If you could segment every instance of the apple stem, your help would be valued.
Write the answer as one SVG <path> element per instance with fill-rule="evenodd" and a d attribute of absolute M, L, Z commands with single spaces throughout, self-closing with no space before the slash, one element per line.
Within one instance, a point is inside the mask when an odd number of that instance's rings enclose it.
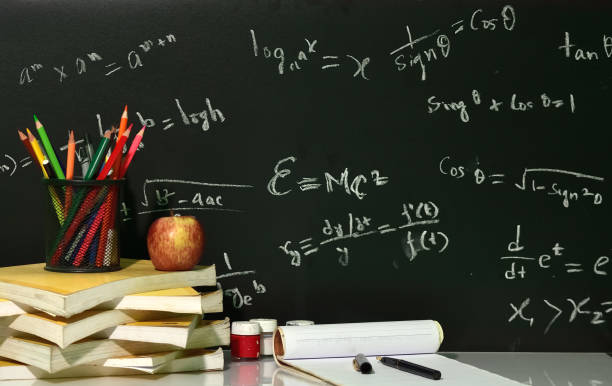
<path fill-rule="evenodd" d="M 172 208 L 170 211 L 170 216 L 173 217 L 174 215 L 174 211 Z"/>

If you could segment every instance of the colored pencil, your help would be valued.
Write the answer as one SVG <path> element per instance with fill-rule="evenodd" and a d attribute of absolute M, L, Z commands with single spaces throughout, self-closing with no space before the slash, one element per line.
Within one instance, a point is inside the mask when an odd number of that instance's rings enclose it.
<path fill-rule="evenodd" d="M 102 169 L 105 165 L 109 158 L 114 148 L 112 145 L 113 137 L 113 135 L 118 131 L 117 127 L 113 125 L 110 130 L 111 130 L 111 135 L 109 145 L 106 152 L 104 159 L 101 163 L 98 169 L 94 174 L 97 175 Z"/>
<path fill-rule="evenodd" d="M 97 212 L 93 220 L 92 225 L 88 226 L 87 233 L 83 241 L 82 245 L 80 245 L 76 254 L 74 258 L 73 265 L 76 266 L 80 266 L 85 256 L 86 251 L 88 250 L 99 228 L 102 223 L 103 218 L 106 214 L 104 208 L 106 205 L 106 199 L 101 208 Z"/>
<path fill-rule="evenodd" d="M 55 241 L 50 251 L 53 251 L 52 264 L 56 265 L 79 226 L 94 206 L 108 194 L 108 188 L 104 186 L 99 189 L 90 189 L 84 199 L 85 189 L 79 190 L 74 199 L 74 202 L 70 209 L 65 221 L 58 233 Z"/>
<path fill-rule="evenodd" d="M 128 109 L 126 105 L 122 114 L 119 126 L 119 130 L 117 136 L 117 143 L 121 138 L 126 129 L 128 121 Z M 112 167 L 113 171 L 112 178 L 117 179 L 119 175 L 118 171 L 119 171 L 121 163 L 122 151 L 114 162 Z"/>
<path fill-rule="evenodd" d="M 43 126 L 34 114 L 35 125 L 40 137 L 52 167 L 58 179 L 65 179 L 64 174 L 56 156 L 50 141 L 45 130 Z"/>
<path fill-rule="evenodd" d="M 74 167 L 75 153 L 76 148 L 75 147 L 74 132 L 70 130 L 69 134 L 67 154 L 66 171 L 66 180 L 73 180 Z M 64 214 L 67 217 L 69 208 L 72 202 L 73 186 L 66 186 L 65 191 Z"/>
<path fill-rule="evenodd" d="M 99 166 L 109 144 L 111 134 L 111 130 L 106 130 L 97 149 L 91 162 L 90 163 L 89 168 L 84 178 L 86 180 L 90 180 Z"/>
<path fill-rule="evenodd" d="M 43 162 L 45 158 L 39 145 L 38 142 L 34 136 L 29 130 L 30 129 L 26 129 L 27 131 L 29 140 L 32 148 L 35 154 L 37 160 L 39 164 L 43 170 L 43 173 L 45 178 L 49 178 L 52 174 L 50 174 L 46 171 L 44 167 Z"/>
<path fill-rule="evenodd" d="M 119 248 L 118 241 L 118 237 L 116 229 L 109 229 L 109 244 L 107 245 L 107 249 L 108 253 L 104 256 L 103 265 L 105 266 L 109 266 L 114 263 L 115 265 L 119 264 L 119 257 L 118 252 Z"/>
<path fill-rule="evenodd" d="M 27 135 L 26 135 L 22 132 L 18 130 L 18 134 L 20 138 L 21 141 L 26 149 L 32 160 L 40 166 L 43 173 L 44 175 L 45 171 L 43 165 L 39 162 L 38 158 L 35 153 L 30 142 Z"/>
<path fill-rule="evenodd" d="M 74 166 L 75 152 L 75 147 L 74 132 L 70 131 L 69 135 L 68 144 L 67 154 L 66 173 L 66 179 L 73 179 Z"/>
<path fill-rule="evenodd" d="M 104 197 L 107 193 L 107 188 L 103 187 L 100 189 L 91 189 L 84 198 L 85 189 L 79 190 L 74 199 L 66 217 L 66 221 L 58 233 L 52 248 L 50 251 L 54 251 L 52 258 L 52 264 L 56 265 L 75 232 L 87 214 L 100 199 L 104 200 Z M 83 180 L 90 180 L 94 173 L 97 169 L 110 140 L 111 131 L 107 130 L 102 138 L 97 150 L 86 174 Z"/>
<path fill-rule="evenodd" d="M 72 264 L 73 257 L 81 244 L 82 246 L 84 236 L 93 221 L 93 216 L 90 216 L 90 218 L 84 220 L 80 227 L 78 231 L 71 241 L 71 245 L 63 257 L 63 260 L 68 264 Z"/>
<path fill-rule="evenodd" d="M 49 164 L 49 160 L 43 159 L 41 163 L 40 159 L 34 150 L 30 141 L 25 134 L 18 130 L 18 132 L 20 139 L 33 160 L 35 162 L 40 166 L 44 176 L 46 179 L 51 172 L 52 174 Z M 59 211 L 63 211 L 60 200 L 55 190 L 50 186 L 48 188 L 53 205 L 60 225 L 63 224 L 64 218 L 64 214 Z M 36 141 L 32 134 L 28 130 L 28 134 Z"/>
<path fill-rule="evenodd" d="M 85 243 L 86 235 L 90 234 L 92 225 L 93 225 L 95 220 L 99 215 L 102 211 L 100 210 L 104 205 L 105 200 L 99 200 L 85 217 L 81 223 L 80 228 L 76 234 L 70 242 L 71 244 L 69 249 L 64 257 L 71 265 L 74 261 Z"/>
<path fill-rule="evenodd" d="M 57 218 L 60 225 L 63 225 L 65 220 L 64 209 L 62 205 L 61 201 L 58 195 L 53 186 L 49 185 L 48 188 L 52 203 Z M 48 162 L 48 160 L 44 161 Z"/>
<path fill-rule="evenodd" d="M 89 249 L 88 250 L 88 260 L 89 264 L 87 264 L 91 267 L 94 267 L 96 262 L 96 257 L 100 240 L 102 238 L 102 234 L 101 231 L 97 238 L 96 236 L 94 239 Z"/>
<path fill-rule="evenodd" d="M 100 234 L 100 240 L 95 258 L 94 260 L 97 267 L 101 267 L 103 263 L 107 260 L 107 256 L 110 254 L 112 246 L 113 246 L 111 238 L 112 227 L 115 225 L 115 218 L 116 210 L 112 209 L 117 207 L 116 199 L 118 195 L 118 187 L 116 186 L 112 186 L 105 200 L 103 209 L 105 210 L 106 214 L 103 219 Z"/>
<path fill-rule="evenodd" d="M 57 218 L 60 225 L 63 225 L 65 217 L 65 212 L 60 199 L 54 187 L 48 184 L 48 189 L 51 199 L 53 207 L 56 213 Z M 48 159 L 44 159 L 42 162 L 43 174 L 50 175 L 53 173 L 51 169 L 50 164 Z"/>
<path fill-rule="evenodd" d="M 105 179 L 109 172 L 115 161 L 119 156 L 122 152 L 124 146 L 130 134 L 131 129 L 131 125 L 121 136 L 117 142 L 114 149 L 111 154 L 111 155 L 100 173 L 97 178 L 97 180 L 101 180 Z"/>
<path fill-rule="evenodd" d="M 137 133 L 132 142 L 128 152 L 126 156 L 123 160 L 121 164 L 117 178 L 123 178 L 125 175 L 134 155 L 137 150 L 140 143 L 143 137 L 146 126 L 143 126 L 141 130 Z"/>

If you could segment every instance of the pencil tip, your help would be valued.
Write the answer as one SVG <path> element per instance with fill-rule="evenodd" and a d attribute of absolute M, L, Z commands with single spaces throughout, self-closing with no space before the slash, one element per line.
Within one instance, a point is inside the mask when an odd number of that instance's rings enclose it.
<path fill-rule="evenodd" d="M 33 115 L 34 117 L 36 129 L 39 129 L 43 127 L 43 126 L 38 119 L 36 115 Z"/>
<path fill-rule="evenodd" d="M 27 139 L 27 137 L 22 131 L 18 130 L 18 133 L 21 140 L 23 140 Z"/>
<path fill-rule="evenodd" d="M 107 130 L 105 131 L 103 136 L 108 139 L 110 139 L 111 133 L 111 131 L 109 130 Z"/>

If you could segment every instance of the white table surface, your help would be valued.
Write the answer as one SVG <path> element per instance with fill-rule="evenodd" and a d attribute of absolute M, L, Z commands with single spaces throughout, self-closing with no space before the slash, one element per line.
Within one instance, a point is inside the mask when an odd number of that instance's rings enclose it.
<path fill-rule="evenodd" d="M 528 385 L 539 386 L 612 386 L 612 355 L 603 353 L 489 353 L 459 352 L 457 353 L 440 353 L 446 356 Z M 211 373 L 191 373 L 118 377 L 74 378 L 47 380 L 34 380 L 8 381 L 1 383 L 8 385 L 26 385 L 47 386 L 63 384 L 74 386 L 173 385 L 183 386 L 200 385 L 224 385 L 247 386 L 264 385 L 303 386 L 310 384 L 288 372 L 278 368 L 271 357 L 254 361 L 232 361 L 227 350 L 225 356 L 226 362 L 224 371 Z"/>

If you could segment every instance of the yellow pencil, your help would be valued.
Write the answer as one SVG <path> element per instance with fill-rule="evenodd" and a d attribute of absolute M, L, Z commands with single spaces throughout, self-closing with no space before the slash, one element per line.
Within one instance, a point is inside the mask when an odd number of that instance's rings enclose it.
<path fill-rule="evenodd" d="M 39 145 L 38 142 L 29 129 L 26 129 L 30 143 L 35 154 L 38 162 L 42 169 L 45 178 L 49 178 L 49 176 L 47 172 L 43 166 L 43 162 L 45 158 Z"/>
<path fill-rule="evenodd" d="M 49 172 L 48 174 L 47 169 L 50 171 L 49 167 L 46 168 L 43 166 L 48 165 L 49 160 L 46 160 L 38 143 L 38 142 L 31 132 L 26 128 L 29 140 L 32 146 L 34 152 L 43 171 L 45 178 L 49 178 Z M 61 201 L 58 196 L 56 191 L 50 186 L 48 186 L 52 202 L 60 225 L 63 225 L 64 221 L 64 211 L 62 206 Z"/>

